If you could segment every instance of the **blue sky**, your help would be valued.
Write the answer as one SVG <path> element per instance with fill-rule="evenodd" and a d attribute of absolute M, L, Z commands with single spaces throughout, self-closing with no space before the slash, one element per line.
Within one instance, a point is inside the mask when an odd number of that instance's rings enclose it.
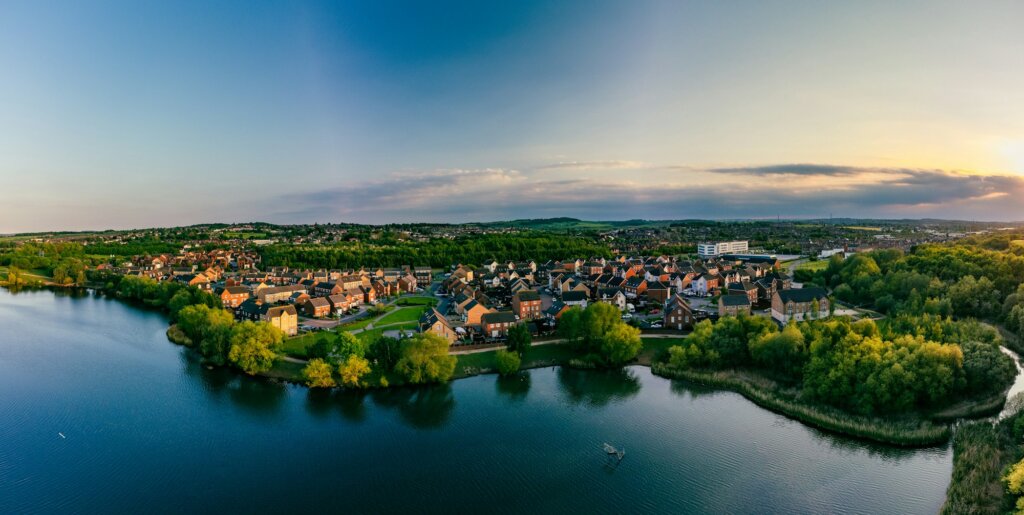
<path fill-rule="evenodd" d="M 8 194 L 0 206 L 0 232 L 164 226 L 216 221 L 326 222 L 465 221 L 572 215 L 590 219 L 858 216 L 1024 219 L 1017 200 L 1024 189 L 1024 4 L 1017 2 L 651 2 L 217 2 L 0 2 L 0 177 Z"/>

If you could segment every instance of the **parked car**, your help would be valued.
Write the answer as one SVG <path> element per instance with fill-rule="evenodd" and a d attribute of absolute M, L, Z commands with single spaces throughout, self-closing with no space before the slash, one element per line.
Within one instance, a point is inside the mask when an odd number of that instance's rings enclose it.
<path fill-rule="evenodd" d="M 628 320 L 633 318 L 633 315 L 629 313 L 624 313 L 621 318 L 624 320 Z"/>

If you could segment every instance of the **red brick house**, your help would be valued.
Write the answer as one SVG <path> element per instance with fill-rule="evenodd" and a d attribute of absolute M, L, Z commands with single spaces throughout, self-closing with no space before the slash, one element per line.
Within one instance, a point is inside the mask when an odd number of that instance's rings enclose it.
<path fill-rule="evenodd" d="M 679 330 L 683 330 L 692 327 L 694 320 L 691 307 L 685 299 L 677 293 L 666 302 L 663 314 L 663 323 L 665 328 Z"/>
<path fill-rule="evenodd" d="M 229 286 L 222 289 L 220 296 L 223 306 L 234 309 L 238 307 L 241 303 L 250 298 L 250 291 L 247 287 L 241 286 Z"/>
<path fill-rule="evenodd" d="M 660 281 L 659 281 L 648 283 L 646 291 L 647 296 L 650 301 L 662 303 L 668 300 L 671 295 L 672 287 Z"/>
<path fill-rule="evenodd" d="M 541 317 L 541 300 L 538 292 L 531 290 L 522 290 L 513 295 L 511 302 L 513 311 L 521 320 L 531 320 Z"/>
<path fill-rule="evenodd" d="M 314 297 L 305 301 L 303 308 L 306 315 L 313 318 L 323 318 L 330 315 L 332 306 L 329 300 L 324 297 Z"/>
<path fill-rule="evenodd" d="M 514 313 L 506 311 L 484 313 L 480 320 L 484 336 L 491 338 L 500 338 L 507 337 L 509 329 L 514 325 L 519 323 Z"/>

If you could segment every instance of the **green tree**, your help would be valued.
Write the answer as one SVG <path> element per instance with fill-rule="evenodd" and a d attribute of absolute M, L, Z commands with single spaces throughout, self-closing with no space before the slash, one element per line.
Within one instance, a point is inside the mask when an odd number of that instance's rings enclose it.
<path fill-rule="evenodd" d="M 806 360 L 804 336 L 795 322 L 791 322 L 780 332 L 766 333 L 749 341 L 749 351 L 754 362 L 765 369 L 776 371 L 793 378 L 798 377 Z"/>
<path fill-rule="evenodd" d="M 600 353 L 606 364 L 615 366 L 627 363 L 637 356 L 642 347 L 642 342 L 639 329 L 623 323 L 619 321 L 603 334 L 600 341 Z M 598 305 L 608 305 L 602 303 Z"/>
<path fill-rule="evenodd" d="M 19 286 L 24 283 L 24 279 L 22 275 L 21 270 L 16 266 L 12 265 L 8 267 L 7 276 L 7 281 L 10 286 Z"/>
<path fill-rule="evenodd" d="M 977 280 L 973 276 L 967 275 L 949 287 L 948 292 L 954 312 L 960 316 L 970 316 L 984 318 L 997 315 L 1001 309 L 1000 295 L 993 282 L 984 276 Z"/>
<path fill-rule="evenodd" d="M 585 338 L 590 344 L 591 350 L 599 345 L 604 336 L 614 328 L 623 324 L 621 317 L 621 312 L 614 306 L 608 303 L 592 303 L 584 310 L 582 319 L 583 323 Z"/>
<path fill-rule="evenodd" d="M 338 370 L 341 377 L 342 384 L 347 387 L 354 388 L 365 386 L 362 382 L 362 378 L 371 372 L 369 361 L 362 357 L 354 354 L 350 354 L 343 363 L 340 364 Z"/>
<path fill-rule="evenodd" d="M 1013 495 L 1018 497 L 1015 505 L 1019 513 L 1024 510 L 1024 497 L 1019 497 L 1024 495 L 1024 458 L 1010 467 L 1002 478 L 1008 492 Z"/>
<path fill-rule="evenodd" d="M 256 323 L 247 321 L 236 325 L 232 329 L 228 358 L 230 362 L 234 364 L 250 375 L 254 375 L 268 370 L 272 367 L 276 357 L 275 351 L 284 340 L 284 333 L 267 323 Z"/>
<path fill-rule="evenodd" d="M 577 348 L 583 346 L 585 333 L 583 322 L 583 311 L 577 307 L 572 307 L 564 312 L 559 319 L 557 327 L 557 333 L 559 337 L 566 340 L 573 346 Z"/>
<path fill-rule="evenodd" d="M 508 333 L 507 350 L 514 352 L 520 356 L 524 355 L 531 345 L 532 338 L 529 330 L 525 324 L 516 324 L 510 328 Z"/>
<path fill-rule="evenodd" d="M 401 354 L 401 344 L 398 339 L 386 336 L 380 336 L 373 340 L 368 347 L 366 355 L 381 370 L 389 372 L 393 370 Z"/>
<path fill-rule="evenodd" d="M 366 347 L 363 342 L 349 332 L 343 331 L 339 333 L 321 333 L 315 342 L 308 350 L 308 356 L 323 359 L 333 364 L 343 363 L 351 356 L 365 357 Z"/>
<path fill-rule="evenodd" d="M 447 340 L 432 333 L 420 333 L 402 341 L 402 355 L 396 364 L 395 370 L 403 376 L 409 383 L 418 384 L 436 382 L 445 382 L 450 379 L 455 370 L 456 358 L 448 355 L 449 344 Z"/>
<path fill-rule="evenodd" d="M 336 386 L 335 380 L 332 375 L 332 368 L 328 363 L 321 359 L 313 359 L 302 369 L 302 375 L 308 386 L 314 388 L 328 388 Z"/>
<path fill-rule="evenodd" d="M 496 353 L 495 358 L 499 374 L 503 376 L 507 376 L 515 373 L 519 370 L 521 363 L 520 355 L 513 351 L 503 349 L 499 349 Z"/>

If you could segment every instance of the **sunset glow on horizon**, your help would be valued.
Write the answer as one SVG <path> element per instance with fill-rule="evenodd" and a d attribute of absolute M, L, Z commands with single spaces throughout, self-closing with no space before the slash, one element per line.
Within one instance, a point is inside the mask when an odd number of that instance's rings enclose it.
<path fill-rule="evenodd" d="M 209 222 L 455 222 L 566 216 L 589 219 L 826 217 L 1024 220 L 1024 2 L 885 2 L 663 2 L 462 2 L 268 3 L 0 2 L 0 174 L 7 196 L 0 206 L 0 233 L 165 226 Z"/>

